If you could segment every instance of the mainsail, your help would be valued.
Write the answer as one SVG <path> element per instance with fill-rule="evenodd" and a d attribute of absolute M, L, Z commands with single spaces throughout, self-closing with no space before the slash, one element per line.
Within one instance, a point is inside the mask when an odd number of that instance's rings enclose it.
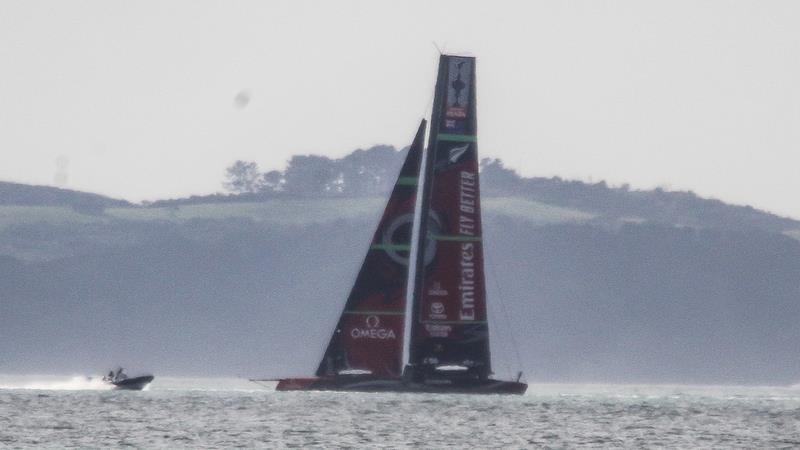
<path fill-rule="evenodd" d="M 409 362 L 418 375 L 448 366 L 462 369 L 479 378 L 486 378 L 491 372 L 485 289 L 477 155 L 477 134 L 474 57 L 441 55 L 432 114 L 420 214 L 420 227 L 414 287 Z"/>
<path fill-rule="evenodd" d="M 398 377 L 402 370 L 403 335 L 406 303 L 406 282 L 408 274 L 410 246 L 419 172 L 426 125 L 426 121 L 422 120 L 381 219 L 372 239 L 371 244 L 339 320 L 317 371 L 317 376 L 329 376 L 344 373 L 370 373 L 375 376 Z"/>

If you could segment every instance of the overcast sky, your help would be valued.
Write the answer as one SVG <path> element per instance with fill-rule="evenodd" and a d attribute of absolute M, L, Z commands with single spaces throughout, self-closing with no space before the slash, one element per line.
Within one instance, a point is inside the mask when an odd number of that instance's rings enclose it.
<path fill-rule="evenodd" d="M 65 186 L 137 201 L 219 191 L 225 168 L 236 159 L 255 160 L 263 170 L 283 167 L 292 154 L 313 153 L 336 157 L 379 143 L 405 147 L 430 103 L 437 59 L 433 41 L 447 51 L 477 55 L 480 156 L 498 157 L 525 176 L 550 176 L 684 190 L 800 218 L 800 17 L 800 1 L 726 1 L 436 2 L 105 1 L 0 1 L 0 180 Z"/>

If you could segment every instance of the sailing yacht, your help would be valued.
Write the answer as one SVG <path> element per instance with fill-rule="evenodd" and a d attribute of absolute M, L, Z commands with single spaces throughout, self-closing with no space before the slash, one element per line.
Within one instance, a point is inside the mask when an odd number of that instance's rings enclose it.
<path fill-rule="evenodd" d="M 477 132 L 474 58 L 441 54 L 435 92 L 427 151 L 423 149 L 427 122 L 422 120 L 396 182 L 359 273 L 314 377 L 279 379 L 277 391 L 314 390 L 521 394 L 528 388 L 524 382 L 492 379 L 484 270 L 477 149 Z"/>

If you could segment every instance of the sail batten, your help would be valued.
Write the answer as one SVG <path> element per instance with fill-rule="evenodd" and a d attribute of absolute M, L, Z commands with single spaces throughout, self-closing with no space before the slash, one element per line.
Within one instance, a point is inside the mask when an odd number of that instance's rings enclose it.
<path fill-rule="evenodd" d="M 370 250 L 379 250 L 384 251 L 389 250 L 410 251 L 410 244 L 373 244 L 370 246 Z"/>
<path fill-rule="evenodd" d="M 431 238 L 438 241 L 447 241 L 470 242 L 481 242 L 483 238 L 479 236 L 457 235 L 430 235 L 430 239 Z"/>
<path fill-rule="evenodd" d="M 437 138 L 438 141 L 464 142 L 477 142 L 477 135 L 469 135 L 447 134 L 439 134 Z"/>

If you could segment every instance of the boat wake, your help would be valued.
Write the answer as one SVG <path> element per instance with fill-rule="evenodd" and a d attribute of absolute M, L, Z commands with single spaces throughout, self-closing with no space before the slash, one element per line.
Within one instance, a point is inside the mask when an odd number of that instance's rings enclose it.
<path fill-rule="evenodd" d="M 42 390 L 110 390 L 114 387 L 102 381 L 101 377 L 73 376 L 28 375 L 21 376 L 9 375 L 0 375 L 0 389 L 19 389 Z"/>
<path fill-rule="evenodd" d="M 43 375 L 39 374 L 21 375 L 0 374 L 0 390 L 42 390 L 65 391 L 113 391 L 114 386 L 103 381 L 101 375 L 91 376 L 91 377 L 76 375 Z M 266 383 L 266 386 L 260 386 L 244 378 L 222 377 L 179 377 L 159 376 L 154 382 L 147 385 L 143 391 L 193 391 L 259 393 L 273 390 L 275 383 Z"/>

